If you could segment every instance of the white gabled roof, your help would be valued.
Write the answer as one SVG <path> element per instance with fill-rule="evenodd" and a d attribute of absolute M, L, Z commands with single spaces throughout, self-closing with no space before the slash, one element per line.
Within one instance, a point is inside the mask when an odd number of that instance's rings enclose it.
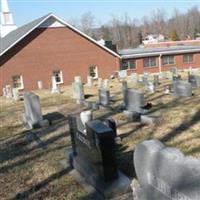
<path fill-rule="evenodd" d="M 7 35 L 3 38 L 0 38 L 0 56 L 1 56 L 19 42 L 24 38 L 30 33 L 37 28 L 43 23 L 51 17 L 52 17 L 58 21 L 59 22 L 63 24 L 87 39 L 95 44 L 101 48 L 105 50 L 111 54 L 116 57 L 120 57 L 118 54 L 106 47 L 100 44 L 95 40 L 89 36 L 79 30 L 73 26 L 69 24 L 55 15 L 51 13 L 50 13 L 23 26 L 13 31 Z"/>

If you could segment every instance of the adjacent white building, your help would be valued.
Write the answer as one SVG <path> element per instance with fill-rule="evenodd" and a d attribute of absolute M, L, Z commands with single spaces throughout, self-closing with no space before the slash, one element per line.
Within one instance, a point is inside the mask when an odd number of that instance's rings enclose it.
<path fill-rule="evenodd" d="M 157 43 L 163 41 L 164 41 L 165 38 L 164 35 L 160 34 L 149 34 L 151 35 L 147 35 L 142 42 L 143 42 L 144 45 L 148 44 Z"/>

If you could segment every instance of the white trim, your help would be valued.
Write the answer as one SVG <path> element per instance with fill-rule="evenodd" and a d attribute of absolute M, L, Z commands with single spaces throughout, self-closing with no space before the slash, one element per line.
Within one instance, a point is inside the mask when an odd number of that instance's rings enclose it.
<path fill-rule="evenodd" d="M 50 14 L 35 26 L 25 34 L 16 41 L 1 53 L 0 55 L 2 55 L 16 44 L 26 36 L 39 26 L 48 19 L 48 18 L 53 17 L 57 20 L 73 30 L 81 35 L 94 43 L 98 46 L 102 48 L 110 53 L 115 56 L 119 58 L 121 58 L 118 54 L 106 47 L 100 44 L 95 40 L 89 36 L 84 33 L 80 31 L 76 28 L 66 22 L 58 17 L 51 13 Z"/>
<path fill-rule="evenodd" d="M 13 76 L 12 75 L 12 80 L 14 85 L 13 77 L 17 76 L 20 76 L 20 79 L 21 87 L 13 87 L 19 90 L 23 90 L 24 88 L 23 78 L 22 75 L 15 75 Z"/>
<path fill-rule="evenodd" d="M 55 81 L 57 85 L 65 83 L 63 81 L 63 74 L 62 70 L 53 70 L 53 75 L 55 79 Z M 56 81 L 56 77 L 54 76 L 54 72 L 57 71 L 58 71 L 60 76 L 60 82 L 58 82 Z"/>

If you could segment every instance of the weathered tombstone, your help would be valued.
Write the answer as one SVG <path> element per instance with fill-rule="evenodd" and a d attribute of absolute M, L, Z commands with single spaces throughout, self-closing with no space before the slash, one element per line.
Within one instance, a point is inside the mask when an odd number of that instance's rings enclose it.
<path fill-rule="evenodd" d="M 193 73 L 192 67 L 190 66 L 188 70 L 188 75 L 192 75 Z"/>
<path fill-rule="evenodd" d="M 154 93 L 155 91 L 155 87 L 153 82 L 148 82 L 147 89 L 150 93 Z"/>
<path fill-rule="evenodd" d="M 164 89 L 164 94 L 169 94 L 170 92 L 170 87 L 169 86 L 165 86 Z"/>
<path fill-rule="evenodd" d="M 82 83 L 81 78 L 80 76 L 75 76 L 74 78 L 74 82 L 76 83 L 79 82 L 77 83 Z"/>
<path fill-rule="evenodd" d="M 38 89 L 43 89 L 43 85 L 42 81 L 40 81 L 36 82 L 38 83 Z"/>
<path fill-rule="evenodd" d="M 185 97 L 183 96 L 187 97 L 192 96 L 192 85 L 189 83 L 185 81 L 175 81 L 174 83 L 173 81 L 173 86 L 174 96 L 181 96 Z"/>
<path fill-rule="evenodd" d="M 103 88 L 105 89 L 109 89 L 109 79 L 104 79 L 103 82 Z"/>
<path fill-rule="evenodd" d="M 6 85 L 6 98 L 10 98 L 11 99 L 13 95 L 12 92 L 12 87 L 10 85 Z"/>
<path fill-rule="evenodd" d="M 87 76 L 87 85 L 88 87 L 92 87 L 93 85 L 93 80 L 92 76 Z"/>
<path fill-rule="evenodd" d="M 199 88 L 200 86 L 200 76 L 196 75 L 189 75 L 188 78 L 188 82 L 191 83 L 192 87 L 195 88 Z"/>
<path fill-rule="evenodd" d="M 13 99 L 16 101 L 19 101 L 20 99 L 19 90 L 17 88 L 13 88 L 12 91 L 13 95 Z"/>
<path fill-rule="evenodd" d="M 185 157 L 178 149 L 165 147 L 162 143 L 157 140 L 148 140 L 150 141 L 145 141 L 136 146 L 134 154 L 134 164 L 136 173 L 140 186 L 137 188 L 133 188 L 136 196 L 138 200 L 200 200 L 200 161 L 194 158 L 190 157 Z"/>
<path fill-rule="evenodd" d="M 172 76 L 177 76 L 177 72 L 178 74 L 177 69 L 176 67 L 172 67 L 171 69 L 170 67 L 170 72 L 174 75 Z"/>
<path fill-rule="evenodd" d="M 22 119 L 27 128 L 32 129 L 38 127 L 45 127 L 49 125 L 49 124 L 48 120 L 44 119 L 43 118 L 40 103 L 39 96 L 31 92 L 25 92 L 24 95 L 24 100 L 25 112 L 22 117 Z"/>
<path fill-rule="evenodd" d="M 73 97 L 76 99 L 77 103 L 81 104 L 79 103 L 84 102 L 85 98 L 84 95 L 84 91 L 83 84 L 79 82 L 74 82 L 73 85 Z"/>
<path fill-rule="evenodd" d="M 145 106 L 144 93 L 141 92 L 133 89 L 127 89 L 126 91 L 125 89 L 124 97 L 124 101 L 125 109 L 131 111 L 139 112 L 139 113 L 143 112 L 143 111 L 142 107 Z"/>
<path fill-rule="evenodd" d="M 103 88 L 103 82 L 102 78 L 98 78 L 98 88 Z"/>
<path fill-rule="evenodd" d="M 7 97 L 5 96 L 7 96 L 6 88 L 3 88 L 3 96 Z"/>
<path fill-rule="evenodd" d="M 159 75 L 154 75 L 153 78 L 154 79 L 153 82 L 156 89 L 159 85 Z"/>
<path fill-rule="evenodd" d="M 77 124 L 80 124 L 80 120 L 79 117 L 69 116 L 69 122 L 73 151 L 72 155 L 72 159 L 73 167 L 84 177 L 86 181 L 90 184 L 102 195 L 104 199 L 118 197 L 123 194 L 130 192 L 130 180 L 118 171 L 115 149 L 115 135 L 112 129 L 106 125 L 102 122 L 98 120 L 89 121 L 86 125 L 86 132 L 84 133 L 80 127 L 79 129 Z"/>
<path fill-rule="evenodd" d="M 138 74 L 136 73 L 132 73 L 131 75 L 131 79 L 134 83 L 138 83 L 139 79 Z"/>
<path fill-rule="evenodd" d="M 99 94 L 99 104 L 103 106 L 109 106 L 110 102 L 110 91 L 106 89 L 100 89 L 98 90 Z"/>
<path fill-rule="evenodd" d="M 60 93 L 60 91 L 58 87 L 56 81 L 56 79 L 53 75 L 52 78 L 52 86 L 51 93 Z"/>
<path fill-rule="evenodd" d="M 121 70 L 119 71 L 118 72 L 118 78 L 121 79 L 125 79 L 127 76 L 127 70 Z"/>

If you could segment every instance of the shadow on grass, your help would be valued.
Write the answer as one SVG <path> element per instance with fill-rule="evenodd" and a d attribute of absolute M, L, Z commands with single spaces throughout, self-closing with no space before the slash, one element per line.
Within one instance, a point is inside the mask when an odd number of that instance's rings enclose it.
<path fill-rule="evenodd" d="M 17 194 L 16 196 L 11 199 L 14 200 L 21 200 L 26 199 L 31 195 L 37 192 L 43 188 L 47 186 L 48 186 L 48 184 L 54 181 L 55 180 L 56 180 L 69 173 L 71 169 L 72 168 L 68 167 L 67 168 L 60 171 L 50 176 L 46 179 L 38 183 L 32 187 L 25 191 Z"/>

